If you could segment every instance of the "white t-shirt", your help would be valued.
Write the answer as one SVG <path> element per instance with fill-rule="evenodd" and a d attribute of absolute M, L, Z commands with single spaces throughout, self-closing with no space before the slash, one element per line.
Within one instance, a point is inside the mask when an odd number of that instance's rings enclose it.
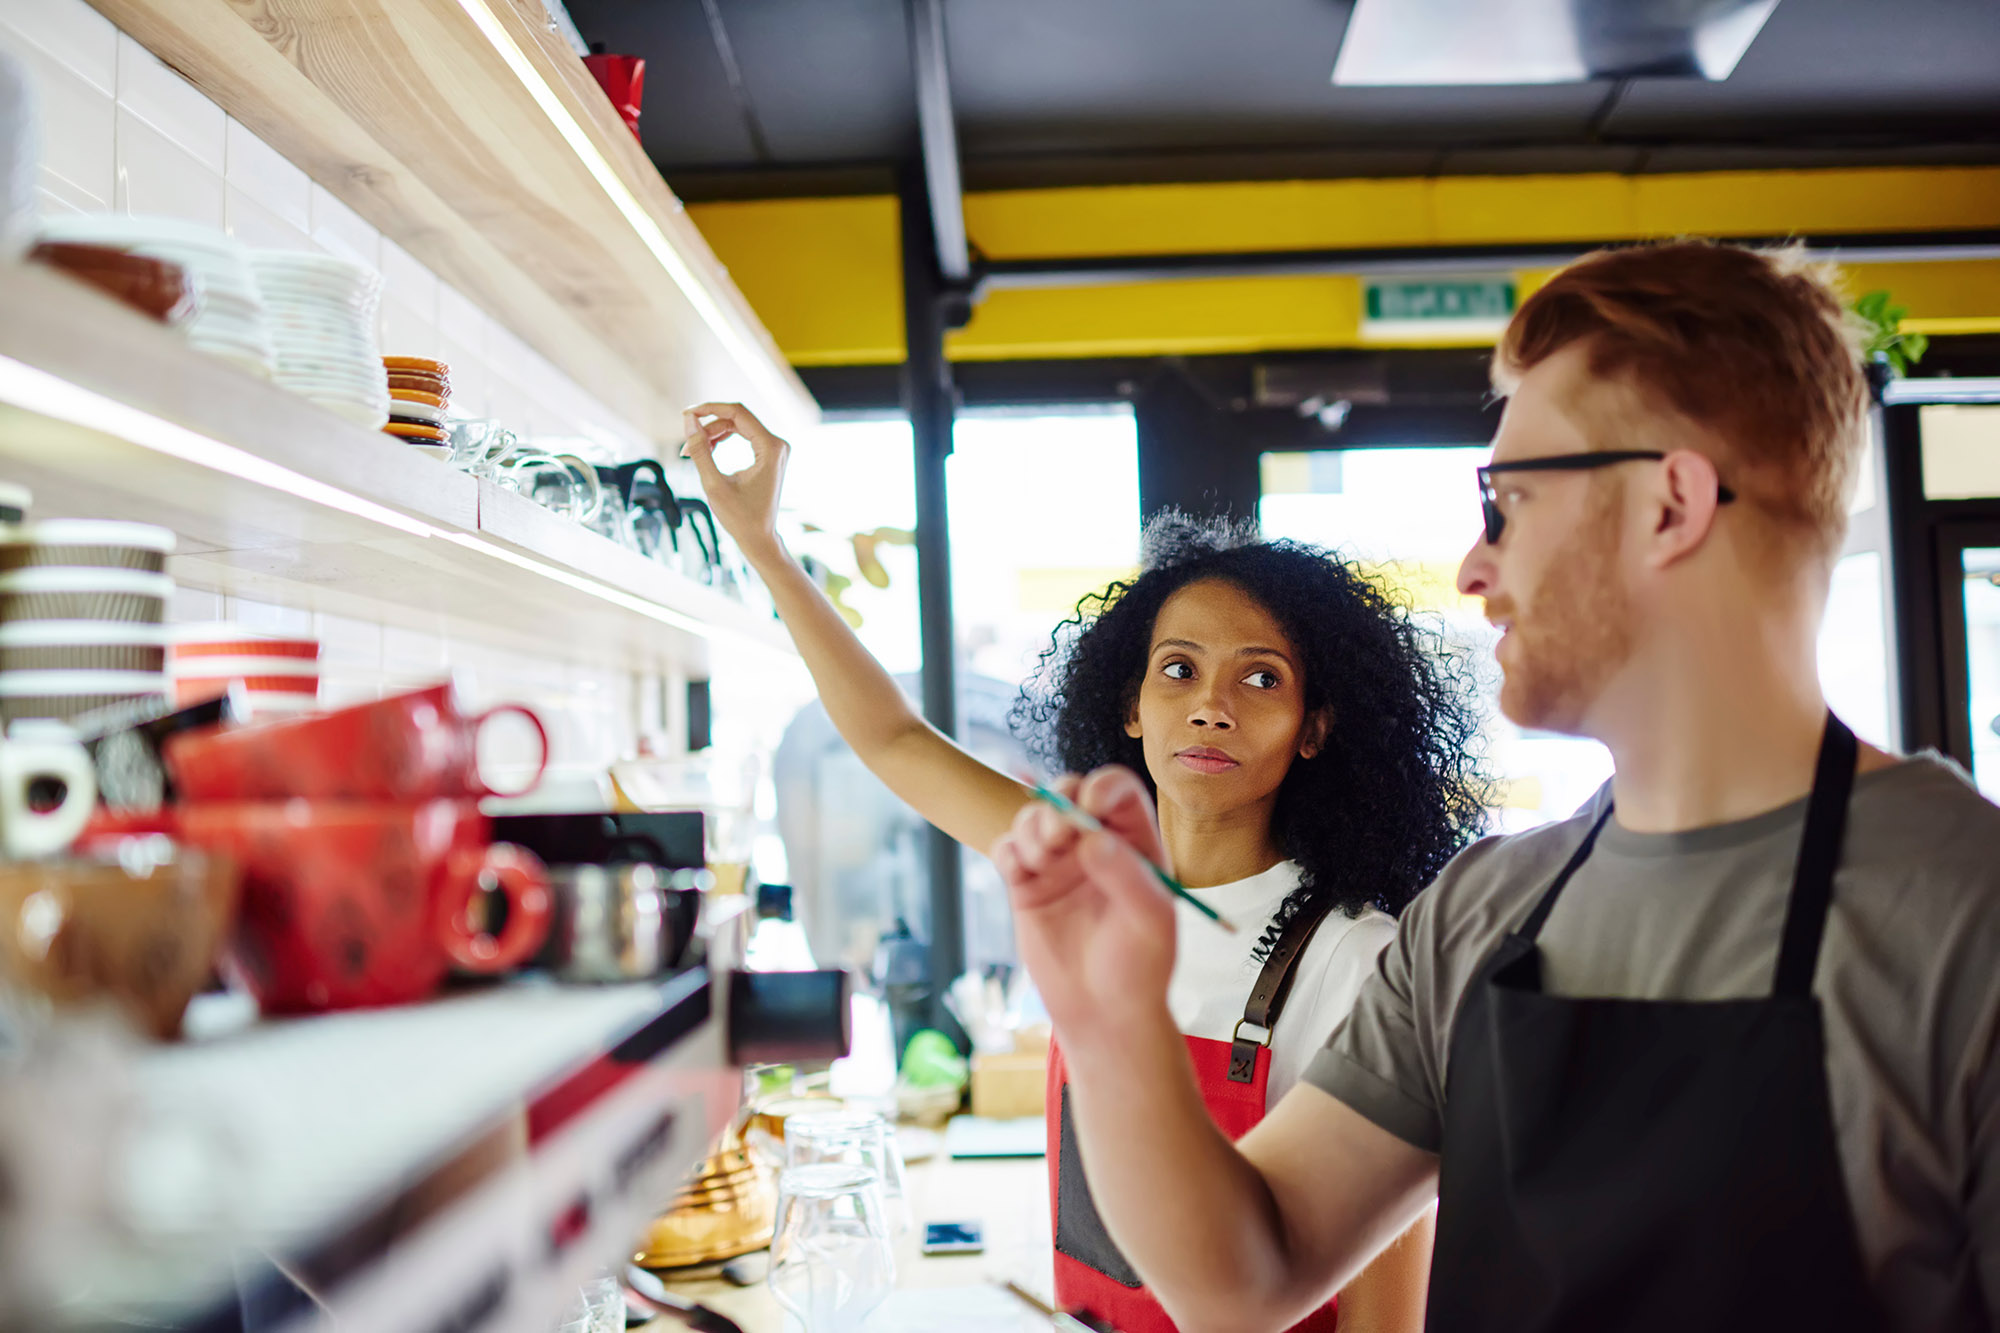
<path fill-rule="evenodd" d="M 1183 1034 L 1230 1042 L 1262 966 L 1251 954 L 1271 917 L 1299 883 L 1300 866 L 1287 860 L 1251 878 L 1190 891 L 1238 927 L 1239 934 L 1227 935 L 1184 904 L 1179 906 L 1178 950 L 1168 994 L 1170 1011 Z M 1356 918 L 1336 909 L 1320 925 L 1295 967 L 1291 988 L 1273 1031 L 1266 1106 L 1273 1107 L 1296 1083 L 1351 1008 L 1365 978 L 1374 971 L 1380 952 L 1395 937 L 1396 921 L 1381 911 L 1367 908 Z"/>

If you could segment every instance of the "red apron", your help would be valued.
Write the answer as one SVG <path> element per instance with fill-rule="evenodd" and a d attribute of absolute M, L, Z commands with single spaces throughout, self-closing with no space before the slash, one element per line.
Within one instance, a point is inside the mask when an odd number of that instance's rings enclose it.
<path fill-rule="evenodd" d="M 1178 1333 L 1173 1323 L 1108 1236 L 1081 1172 L 1067 1100 L 1067 1067 L 1059 1043 L 1052 1043 L 1047 1078 L 1046 1107 L 1050 1193 L 1055 1239 L 1054 1272 L 1056 1304 L 1067 1311 L 1085 1311 L 1124 1333 Z M 1234 1142 L 1265 1115 L 1270 1055 L 1270 1033 L 1287 994 L 1293 965 L 1323 916 L 1301 914 L 1280 938 L 1256 983 L 1233 1043 L 1184 1035 L 1203 1100 L 1215 1124 Z M 1295 1326 L 1294 1333 L 1335 1333 L 1337 1301 L 1331 1301 Z"/>

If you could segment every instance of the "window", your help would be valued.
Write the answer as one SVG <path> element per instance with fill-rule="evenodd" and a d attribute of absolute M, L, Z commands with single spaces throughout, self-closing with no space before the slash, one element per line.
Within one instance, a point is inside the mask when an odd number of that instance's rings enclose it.
<path fill-rule="evenodd" d="M 1025 751 L 1008 732 L 1007 712 L 1054 630 L 1081 598 L 1136 568 L 1139 536 L 1136 433 L 1129 409 L 1094 412 L 970 415 L 960 418 L 947 471 L 960 742 L 1008 773 L 1025 769 Z M 924 822 L 868 773 L 837 735 L 809 692 L 774 713 L 785 737 L 775 760 L 776 821 L 783 843 L 758 861 L 790 876 L 814 956 L 823 964 L 868 968 L 880 937 L 903 920 L 920 940 L 930 937 L 926 834 Z M 813 556 L 842 581 L 838 600 L 861 618 L 856 634 L 915 699 L 922 661 L 915 549 L 903 541 L 916 527 L 911 431 L 906 419 L 831 423 L 802 440 L 794 450 L 786 490 L 787 512 L 819 529 L 798 539 L 796 554 Z M 967 964 L 971 969 L 1015 960 L 1004 886 L 984 856 L 968 850 L 963 860 Z M 871 583 L 858 535 L 888 586 Z"/>
<path fill-rule="evenodd" d="M 1968 682 L 1969 733 L 1973 775 L 1983 795 L 2000 802 L 2000 547 L 1968 548 L 1961 552 Z"/>
<path fill-rule="evenodd" d="M 954 609 L 961 672 L 1018 688 L 1032 670 L 1056 626 L 1071 615 L 1079 599 L 1127 576 L 1137 567 L 1140 529 L 1136 426 L 1130 410 L 1120 409 L 1078 414 L 968 414 L 960 419 L 948 468 Z"/>
<path fill-rule="evenodd" d="M 1388 586 L 1407 596 L 1415 610 L 1438 625 L 1450 647 L 1466 652 L 1479 666 L 1487 716 L 1484 736 L 1490 772 L 1497 778 L 1495 830 L 1511 832 L 1570 816 L 1611 775 L 1610 755 L 1598 742 L 1520 729 L 1498 714 L 1499 673 L 1491 654 L 1497 636 L 1483 618 L 1480 601 L 1458 596 L 1456 569 L 1480 529 L 1473 471 L 1490 452 L 1482 447 L 1378 449 L 1264 456 L 1260 520 L 1265 537 L 1294 539 L 1324 546 L 1361 565 Z"/>

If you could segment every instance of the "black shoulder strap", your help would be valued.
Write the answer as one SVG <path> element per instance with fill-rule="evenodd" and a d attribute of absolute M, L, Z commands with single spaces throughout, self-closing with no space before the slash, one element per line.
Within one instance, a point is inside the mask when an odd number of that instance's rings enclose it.
<path fill-rule="evenodd" d="M 1809 997 L 1831 899 L 1833 878 L 1839 864 L 1849 803 L 1858 760 L 1858 742 L 1849 728 L 1829 712 L 1818 757 L 1813 788 L 1808 805 L 1774 980 L 1775 995 Z"/>
<path fill-rule="evenodd" d="M 1528 917 L 1514 934 L 1532 944 L 1536 939 L 1559 897 L 1573 876 L 1589 857 L 1600 834 L 1614 814 L 1614 807 L 1608 799 L 1604 809 L 1592 823 L 1585 836 L 1557 876 L 1537 902 Z"/>
<path fill-rule="evenodd" d="M 1231 1081 L 1247 1083 L 1253 1081 L 1257 1048 L 1269 1044 L 1270 1034 L 1287 999 L 1296 964 L 1316 930 L 1331 911 L 1331 903 L 1301 910 L 1283 929 L 1264 963 L 1233 1037 L 1229 1075 Z M 1245 1025 L 1264 1029 L 1262 1041 L 1246 1038 L 1241 1032 Z"/>

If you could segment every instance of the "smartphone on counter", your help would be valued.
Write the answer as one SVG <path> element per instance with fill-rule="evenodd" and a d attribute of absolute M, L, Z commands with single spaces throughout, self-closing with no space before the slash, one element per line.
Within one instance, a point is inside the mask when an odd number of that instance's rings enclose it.
<path fill-rule="evenodd" d="M 927 1224 L 921 1250 L 926 1255 L 976 1254 L 983 1251 L 983 1228 L 977 1220 L 932 1222 Z"/>

